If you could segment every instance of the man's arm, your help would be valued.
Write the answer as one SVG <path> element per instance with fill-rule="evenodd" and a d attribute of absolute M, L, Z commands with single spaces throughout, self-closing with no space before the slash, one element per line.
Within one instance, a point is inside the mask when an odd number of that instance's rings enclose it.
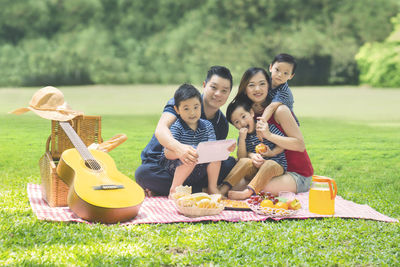
<path fill-rule="evenodd" d="M 164 148 L 164 153 L 166 158 L 170 160 L 174 160 L 178 158 L 175 152 L 172 151 L 166 148 Z"/>
<path fill-rule="evenodd" d="M 183 163 L 188 165 L 195 164 L 198 156 L 196 150 L 191 146 L 183 144 L 178 141 L 174 139 L 169 128 L 170 128 L 172 124 L 177 120 L 176 116 L 171 113 L 167 112 L 163 112 L 158 123 L 155 131 L 155 135 L 158 140 L 163 147 L 167 149 L 172 153 L 175 153 L 175 156 L 180 159 Z"/>
<path fill-rule="evenodd" d="M 173 123 L 171 127 L 169 129 L 171 134 L 175 141 L 180 142 L 178 141 L 182 139 L 180 138 L 182 134 L 182 133 L 179 127 L 177 127 L 176 123 Z M 164 154 L 167 159 L 172 160 L 178 159 L 178 156 L 176 152 L 165 147 L 164 148 Z"/>

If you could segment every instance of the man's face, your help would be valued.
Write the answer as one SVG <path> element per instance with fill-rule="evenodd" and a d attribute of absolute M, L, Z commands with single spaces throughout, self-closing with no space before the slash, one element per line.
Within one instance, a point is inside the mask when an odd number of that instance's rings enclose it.
<path fill-rule="evenodd" d="M 231 121 L 234 126 L 239 130 L 242 128 L 247 128 L 249 133 L 252 133 L 255 129 L 254 113 L 251 109 L 250 112 L 245 110 L 243 107 L 240 106 L 234 110 L 231 115 Z"/>
<path fill-rule="evenodd" d="M 285 83 L 289 80 L 293 78 L 294 74 L 292 74 L 293 68 L 293 64 L 292 64 L 285 62 L 275 62 L 272 66 L 271 64 L 269 69 L 271 74 L 272 84 L 273 88 Z"/>
<path fill-rule="evenodd" d="M 203 101 L 204 101 L 206 106 L 210 106 L 210 107 L 218 109 L 225 104 L 229 96 L 231 89 L 231 84 L 229 80 L 216 75 L 213 75 L 210 80 L 206 83 L 203 83 L 203 94 L 204 92 Z"/>

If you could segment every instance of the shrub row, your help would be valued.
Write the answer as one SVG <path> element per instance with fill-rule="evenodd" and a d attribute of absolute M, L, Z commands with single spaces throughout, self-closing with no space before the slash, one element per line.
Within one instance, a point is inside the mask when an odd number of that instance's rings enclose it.
<path fill-rule="evenodd" d="M 219 64 L 231 68 L 237 83 L 242 73 L 250 66 L 267 67 L 276 53 L 285 52 L 293 54 L 299 60 L 299 70 L 292 84 L 358 84 L 358 71 L 354 56 L 365 42 L 382 42 L 393 29 L 389 19 L 399 11 L 397 0 L 344 0 L 330 1 L 308 0 L 239 0 L 221 1 L 129 0 L 3 0 L 0 12 L 0 86 L 25 86 L 100 83 L 104 84 L 200 82 L 209 66 Z"/>

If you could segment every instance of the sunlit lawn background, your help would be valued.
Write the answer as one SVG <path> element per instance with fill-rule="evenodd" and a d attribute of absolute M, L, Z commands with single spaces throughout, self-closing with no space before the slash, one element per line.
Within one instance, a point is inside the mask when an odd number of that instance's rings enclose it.
<path fill-rule="evenodd" d="M 38 161 L 44 152 L 46 139 L 50 134 L 50 122 L 37 117 L 31 113 L 18 116 L 5 113 L 11 110 L 26 106 L 37 88 L 2 88 L 0 92 L 0 182 L 0 265 L 28 265 L 32 264 L 71 265 L 203 265 L 211 264 L 230 265 L 334 265 L 399 265 L 400 225 L 373 221 L 334 218 L 318 220 L 293 220 L 239 223 L 218 222 L 214 223 L 148 225 L 110 226 L 38 221 L 31 210 L 26 191 L 26 183 L 40 183 Z M 338 194 L 346 199 L 362 204 L 366 204 L 391 217 L 400 219 L 400 174 L 400 113 L 398 109 L 400 90 L 390 89 L 372 89 L 365 87 L 293 87 L 295 101 L 294 110 L 301 122 L 301 128 L 316 173 L 334 178 L 338 185 Z M 99 86 L 59 87 L 63 92 L 67 101 L 74 109 L 84 111 L 86 115 L 102 115 L 102 135 L 105 140 L 118 133 L 125 133 L 129 137 L 126 142 L 110 153 L 120 171 L 134 179 L 134 171 L 140 164 L 140 153 L 151 137 L 165 102 L 171 97 L 177 86 L 145 85 L 129 86 Z M 231 127 L 229 137 L 237 139 L 237 131 Z M 236 92 L 235 86 L 231 98 Z"/>

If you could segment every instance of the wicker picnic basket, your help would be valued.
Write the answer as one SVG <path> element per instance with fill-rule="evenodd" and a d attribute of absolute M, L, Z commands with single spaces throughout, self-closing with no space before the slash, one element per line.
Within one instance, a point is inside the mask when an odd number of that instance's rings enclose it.
<path fill-rule="evenodd" d="M 47 140 L 46 146 L 46 150 L 43 156 L 40 158 L 39 163 L 41 178 L 41 186 L 43 197 L 51 207 L 67 206 L 67 199 L 69 187 L 60 179 L 56 172 L 57 165 L 63 151 L 74 147 L 65 133 L 62 129 L 58 121 L 51 121 L 51 134 Z M 78 116 L 72 120 L 72 126 L 76 132 L 87 146 L 91 145 L 93 143 L 102 143 L 103 141 L 101 135 L 101 116 Z"/>

